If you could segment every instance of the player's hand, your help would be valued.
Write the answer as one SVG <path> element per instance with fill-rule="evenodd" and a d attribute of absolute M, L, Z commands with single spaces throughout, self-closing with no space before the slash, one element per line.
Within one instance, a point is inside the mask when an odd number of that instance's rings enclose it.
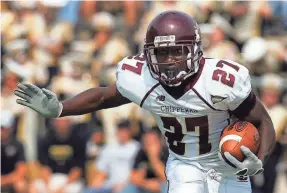
<path fill-rule="evenodd" d="M 22 99 L 17 99 L 16 102 L 21 105 L 26 106 L 32 109 L 40 114 L 45 117 L 51 118 L 55 118 L 59 117 L 62 111 L 63 106 L 62 105 L 58 100 L 56 94 L 46 89 L 41 89 L 34 85 L 30 84 L 26 84 L 18 83 L 18 86 L 17 84 L 19 90 L 15 90 L 14 93 L 17 96 L 21 98 Z"/>
<path fill-rule="evenodd" d="M 246 175 L 251 176 L 259 174 L 263 172 L 263 165 L 261 161 L 254 153 L 250 151 L 250 149 L 244 146 L 241 146 L 241 150 L 245 155 L 246 157 L 244 161 L 242 162 L 239 161 L 228 152 L 225 152 L 224 154 L 226 158 L 229 161 L 239 169 L 236 173 L 236 175 L 240 175 L 241 176 Z"/>

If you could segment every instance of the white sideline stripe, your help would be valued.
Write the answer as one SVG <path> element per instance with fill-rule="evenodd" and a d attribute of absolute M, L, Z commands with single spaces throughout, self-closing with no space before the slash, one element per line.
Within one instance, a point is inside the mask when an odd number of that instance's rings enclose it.
<path fill-rule="evenodd" d="M 228 135 L 222 138 L 219 145 L 219 150 L 221 153 L 221 148 L 224 142 L 228 141 L 229 140 L 234 140 L 238 142 L 240 142 L 242 138 L 242 137 L 237 135 L 231 134 L 232 135 Z"/>

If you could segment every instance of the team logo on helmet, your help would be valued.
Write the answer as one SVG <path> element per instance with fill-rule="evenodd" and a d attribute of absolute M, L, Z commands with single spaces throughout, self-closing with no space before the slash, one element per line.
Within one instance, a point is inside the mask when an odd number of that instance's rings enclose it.
<path fill-rule="evenodd" d="M 165 42 L 165 44 L 163 44 L 163 46 L 167 46 L 166 42 L 167 43 L 168 41 L 168 43 L 172 43 L 172 41 L 174 46 L 175 44 L 174 45 L 175 39 L 175 35 L 170 35 L 168 36 L 156 36 L 154 40 L 155 47 L 156 45 L 157 47 L 159 43 Z"/>

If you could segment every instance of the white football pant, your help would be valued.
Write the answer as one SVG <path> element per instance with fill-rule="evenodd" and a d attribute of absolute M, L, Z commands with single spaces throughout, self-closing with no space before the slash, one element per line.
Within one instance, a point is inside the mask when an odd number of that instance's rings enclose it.
<path fill-rule="evenodd" d="M 205 171 L 200 166 L 198 162 L 194 161 L 187 163 L 175 158 L 170 155 L 167 162 L 166 167 L 166 174 L 168 182 L 168 193 L 252 193 L 251 188 L 250 181 L 249 177 L 245 177 L 229 176 L 225 176 L 219 173 L 212 169 Z"/>

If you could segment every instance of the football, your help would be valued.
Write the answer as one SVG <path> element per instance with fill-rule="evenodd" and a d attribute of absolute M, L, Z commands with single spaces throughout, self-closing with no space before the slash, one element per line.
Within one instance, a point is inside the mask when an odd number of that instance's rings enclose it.
<path fill-rule="evenodd" d="M 241 151 L 240 147 L 243 145 L 247 147 L 255 154 L 257 154 L 259 149 L 260 143 L 260 138 L 259 133 L 257 129 L 252 123 L 245 121 L 238 121 L 229 125 L 223 130 L 220 138 L 219 149 L 223 159 L 230 165 L 234 167 L 234 165 L 229 162 L 224 156 L 224 152 L 229 152 L 229 153 L 240 161 L 244 161 L 245 157 L 244 153 Z"/>

